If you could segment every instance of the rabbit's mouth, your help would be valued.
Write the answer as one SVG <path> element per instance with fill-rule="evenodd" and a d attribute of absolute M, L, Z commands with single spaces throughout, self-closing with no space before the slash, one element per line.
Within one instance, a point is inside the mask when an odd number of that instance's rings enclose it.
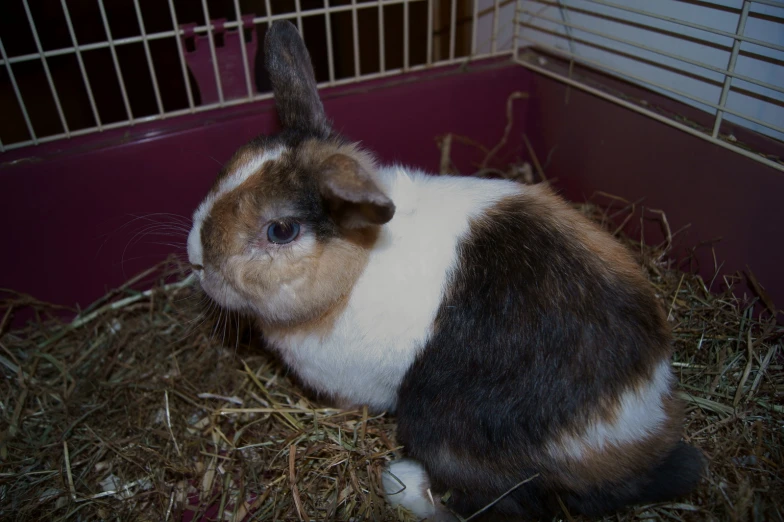
<path fill-rule="evenodd" d="M 203 291 L 214 301 L 219 305 L 229 310 L 242 311 L 247 311 L 250 304 L 248 301 L 225 276 L 218 271 L 211 269 L 206 269 L 198 265 L 202 270 L 194 270 L 197 276 Z"/>

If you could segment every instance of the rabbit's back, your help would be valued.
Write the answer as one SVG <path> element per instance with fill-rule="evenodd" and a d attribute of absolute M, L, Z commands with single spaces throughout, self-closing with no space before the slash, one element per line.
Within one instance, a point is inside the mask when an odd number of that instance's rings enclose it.
<path fill-rule="evenodd" d="M 543 187 L 529 187 L 524 193 L 506 198 L 473 220 L 459 247 L 459 256 L 434 323 L 434 332 L 404 379 L 399 394 L 398 435 L 411 457 L 421 462 L 435 490 L 453 489 L 452 504 L 464 514 L 483 507 L 528 477 L 537 477 L 496 506 L 496 513 L 539 515 L 558 509 L 556 495 L 560 492 L 574 511 L 602 513 L 654 496 L 659 487 L 650 475 L 669 458 L 681 435 L 682 411 L 673 393 L 670 335 L 662 309 L 630 254 Z M 674 473 L 667 486 L 684 493 L 698 479 L 698 460 L 684 461 L 682 483 Z"/>

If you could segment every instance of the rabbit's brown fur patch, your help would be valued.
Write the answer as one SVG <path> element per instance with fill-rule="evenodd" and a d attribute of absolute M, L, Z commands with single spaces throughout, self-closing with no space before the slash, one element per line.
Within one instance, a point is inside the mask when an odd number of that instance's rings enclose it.
<path fill-rule="evenodd" d="M 319 166 L 333 154 L 343 154 L 372 169 L 372 161 L 352 145 L 327 141 L 309 140 L 292 149 L 285 150 L 278 159 L 264 163 L 259 169 L 226 193 L 220 194 L 221 182 L 249 164 L 265 150 L 260 144 L 252 144 L 241 148 L 228 164 L 213 189 L 215 200 L 209 213 L 204 220 L 201 233 L 205 265 L 220 272 L 226 282 L 249 301 L 255 303 L 275 300 L 273 293 L 286 284 L 296 285 L 288 310 L 277 309 L 274 315 L 261 314 L 268 324 L 290 329 L 315 330 L 328 329 L 364 268 L 378 231 L 370 228 L 338 232 L 321 204 L 317 182 Z M 300 242 L 291 248 L 286 247 L 268 254 L 254 252 L 254 244 L 264 241 L 261 232 L 266 222 L 286 216 L 297 217 L 317 240 Z"/>

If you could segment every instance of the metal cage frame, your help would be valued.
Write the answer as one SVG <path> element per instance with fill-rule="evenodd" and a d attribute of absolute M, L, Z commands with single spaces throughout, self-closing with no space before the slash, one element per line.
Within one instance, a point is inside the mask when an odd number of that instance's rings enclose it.
<path fill-rule="evenodd" d="M 621 0 L 473 0 L 468 56 L 456 55 L 458 0 L 440 2 L 449 5 L 448 57 L 437 59 L 434 52 L 434 20 L 437 0 L 382 0 L 335 5 L 326 0 L 320 9 L 302 9 L 300 0 L 294 0 L 295 11 L 275 14 L 269 0 L 262 0 L 266 14 L 244 21 L 238 0 L 232 0 L 236 19 L 222 22 L 219 27 L 211 18 L 207 0 L 200 1 L 206 23 L 189 27 L 190 34 L 207 35 L 218 99 L 215 103 L 196 105 L 190 84 L 182 37 L 187 33 L 177 16 L 174 0 L 167 0 L 173 30 L 148 33 L 139 0 L 132 0 L 140 31 L 137 37 L 113 38 L 104 0 L 96 0 L 107 39 L 103 42 L 79 44 L 66 0 L 60 0 L 72 46 L 44 51 L 28 0 L 21 0 L 37 52 L 9 57 L 0 39 L 0 67 L 5 69 L 31 139 L 9 143 L 0 143 L 0 152 L 113 129 L 267 99 L 273 95 L 267 92 L 255 92 L 245 47 L 241 45 L 246 95 L 229 100 L 222 91 L 214 35 L 217 30 L 239 30 L 247 23 L 268 25 L 277 20 L 290 19 L 303 32 L 303 19 L 322 16 L 325 24 L 329 79 L 319 84 L 319 89 L 500 56 L 508 56 L 517 64 L 612 102 L 784 172 L 783 162 L 745 148 L 720 132 L 727 114 L 784 135 L 784 126 L 729 107 L 727 103 L 734 82 L 740 81 L 771 93 L 784 105 L 784 86 L 738 72 L 736 66 L 742 46 L 757 46 L 784 54 L 784 45 L 746 34 L 747 21 L 759 5 L 783 10 L 780 20 L 784 20 L 784 0 L 741 0 L 735 32 L 728 31 L 633 6 Z M 571 8 L 590 13 L 588 5 L 727 38 L 733 41 L 725 68 L 707 62 L 582 24 L 572 22 L 568 14 Z M 539 49 L 568 61 L 595 69 L 679 99 L 713 110 L 713 123 L 710 129 L 696 128 L 572 76 L 544 66 L 523 52 L 529 47 Z M 720 77 L 721 93 L 718 100 L 710 99 L 583 55 L 575 50 L 575 42 L 590 43 L 588 37 L 638 50 Z M 62 129 L 60 133 L 44 136 L 36 133 L 14 73 L 14 65 L 33 61 L 41 63 Z M 86 128 L 70 129 L 47 59 L 63 55 L 75 55 L 95 124 Z M 127 117 L 121 121 L 105 122 L 101 119 L 82 54 L 97 49 L 109 49 Z M 143 44 L 157 107 L 157 115 L 134 116 L 117 52 L 119 46 L 139 43 Z M 175 39 L 188 103 L 185 109 L 165 111 L 149 42 L 162 39 Z M 334 60 L 331 16 L 340 13 L 351 13 L 354 74 L 346 78 L 336 78 Z M 361 74 L 358 13 L 375 8 L 378 14 L 379 71 Z M 385 7 L 403 6 L 403 67 L 388 69 L 385 63 Z M 409 5 L 427 3 L 426 63 L 410 64 Z M 564 45 L 552 45 L 536 35 L 543 30 L 563 41 Z M 542 14 L 547 8 L 556 9 L 560 16 Z M 490 26 L 489 33 L 482 30 L 483 23 Z M 511 33 L 511 40 L 503 39 L 503 33 Z M 531 9 L 530 4 L 539 4 L 541 9 Z"/>

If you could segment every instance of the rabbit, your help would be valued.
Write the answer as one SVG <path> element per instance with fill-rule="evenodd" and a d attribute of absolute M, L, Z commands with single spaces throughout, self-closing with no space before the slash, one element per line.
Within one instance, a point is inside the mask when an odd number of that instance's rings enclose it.
<path fill-rule="evenodd" d="M 609 514 L 635 504 L 670 500 L 690 493 L 700 481 L 706 463 L 700 451 L 680 440 L 685 410 L 676 395 L 670 361 L 672 344 L 666 317 L 642 271 L 625 247 L 566 203 L 550 186 L 464 176 L 436 176 L 400 165 L 379 166 L 371 153 L 333 131 L 321 103 L 308 50 L 293 24 L 277 20 L 265 35 L 265 60 L 282 129 L 278 135 L 257 137 L 237 150 L 195 212 L 188 240 L 189 260 L 204 292 L 220 306 L 252 316 L 270 347 L 307 387 L 345 407 L 367 405 L 371 411 L 395 413 L 405 457 L 390 462 L 381 475 L 387 501 L 425 520 L 454 520 L 454 516 L 514 520 L 551 516 L 564 510 L 591 517 Z"/>

